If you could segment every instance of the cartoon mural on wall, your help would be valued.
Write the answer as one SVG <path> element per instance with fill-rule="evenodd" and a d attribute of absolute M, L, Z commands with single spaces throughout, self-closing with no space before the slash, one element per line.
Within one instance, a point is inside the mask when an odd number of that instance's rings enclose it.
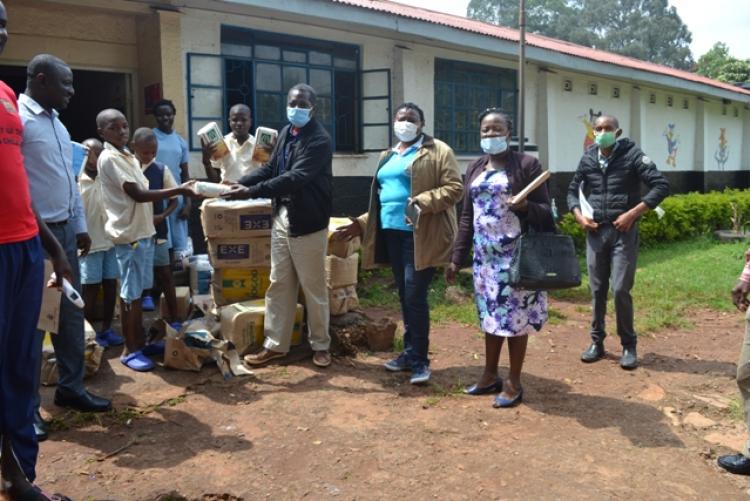
<path fill-rule="evenodd" d="M 666 160 L 666 164 L 676 168 L 676 159 L 678 148 L 679 140 L 679 136 L 675 132 L 676 123 L 669 123 L 666 130 L 664 131 L 663 135 L 666 139 L 667 145 L 668 156 Z"/>
<path fill-rule="evenodd" d="M 601 110 L 596 113 L 594 113 L 593 109 L 589 109 L 588 115 L 581 115 L 577 117 L 581 120 L 586 130 L 586 134 L 584 140 L 583 147 L 584 151 L 594 144 L 594 137 L 593 124 L 596 119 L 603 114 Z"/>
<path fill-rule="evenodd" d="M 726 128 L 720 128 L 720 134 L 719 138 L 718 147 L 715 153 L 714 157 L 717 162 L 717 169 L 723 171 L 727 162 L 729 158 L 729 149 L 728 142 L 726 138 Z"/>

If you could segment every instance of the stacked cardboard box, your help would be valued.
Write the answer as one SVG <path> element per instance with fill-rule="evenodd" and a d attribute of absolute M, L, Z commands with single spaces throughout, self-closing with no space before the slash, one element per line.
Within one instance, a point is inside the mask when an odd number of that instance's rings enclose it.
<path fill-rule="evenodd" d="M 207 201 L 203 204 L 201 218 L 205 234 L 207 238 L 209 259 L 213 268 L 213 275 L 210 282 L 210 291 L 215 304 L 219 306 L 224 306 L 235 302 L 264 297 L 269 281 L 271 258 L 270 236 L 272 223 L 272 206 L 270 200 L 264 199 L 241 201 L 229 201 L 216 199 Z"/>
<path fill-rule="evenodd" d="M 359 237 L 346 241 L 333 239 L 333 235 L 337 228 L 350 224 L 351 220 L 347 218 L 331 218 L 329 225 L 329 232 L 328 255 L 326 259 L 326 280 L 329 291 L 330 314 L 335 316 L 344 314 L 359 307 L 359 303 L 356 291 L 356 287 L 358 280 L 358 272 L 359 256 L 357 252 L 361 246 Z"/>

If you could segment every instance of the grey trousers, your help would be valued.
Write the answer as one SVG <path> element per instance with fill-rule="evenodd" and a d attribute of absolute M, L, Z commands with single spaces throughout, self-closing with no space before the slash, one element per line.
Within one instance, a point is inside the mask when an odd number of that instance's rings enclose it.
<path fill-rule="evenodd" d="M 737 366 L 736 381 L 741 393 L 741 401 L 744 412 L 749 433 L 750 433 L 750 308 L 746 314 L 745 334 L 741 349 L 740 357 Z M 750 438 L 743 448 L 742 453 L 745 457 L 750 458 Z"/>
<path fill-rule="evenodd" d="M 85 391 L 83 380 L 85 373 L 84 355 L 85 351 L 84 326 L 84 317 L 83 310 L 78 308 L 66 298 L 63 293 L 61 301 L 60 315 L 58 333 L 51 336 L 54 348 L 59 377 L 58 386 L 68 392 L 79 395 Z M 61 245 L 72 268 L 75 280 L 73 284 L 77 291 L 81 291 L 76 237 L 73 225 L 69 223 L 63 226 L 51 226 L 50 229 Z M 36 380 L 35 408 L 40 406 L 39 386 L 39 375 L 41 368 L 41 356 L 39 356 L 39 365 L 36 369 Z M 38 330 L 37 335 L 37 350 L 41 352 L 44 333 Z"/>
<path fill-rule="evenodd" d="M 619 232 L 610 223 L 603 223 L 597 231 L 587 233 L 587 265 L 593 300 L 593 316 L 591 328 L 591 337 L 594 342 L 602 342 L 606 336 L 605 319 L 610 281 L 614 297 L 618 333 L 623 347 L 635 347 L 637 340 L 634 325 L 634 315 L 632 299 L 630 292 L 634 284 L 639 242 L 637 223 L 626 233 Z"/>

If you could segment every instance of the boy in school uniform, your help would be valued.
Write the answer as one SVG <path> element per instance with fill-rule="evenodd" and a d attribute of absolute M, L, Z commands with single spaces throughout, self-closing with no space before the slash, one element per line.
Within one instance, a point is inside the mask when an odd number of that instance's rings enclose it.
<path fill-rule="evenodd" d="M 240 178 L 261 165 L 252 161 L 252 152 L 256 140 L 249 133 L 252 126 L 251 110 L 246 104 L 235 104 L 229 111 L 229 124 L 232 132 L 224 136 L 224 141 L 230 153 L 218 160 L 213 160 L 214 148 L 201 141 L 203 155 L 202 160 L 209 181 L 213 182 L 234 183 L 238 182 Z"/>
<path fill-rule="evenodd" d="M 146 371 L 154 369 L 154 363 L 147 356 L 163 353 L 163 342 L 146 345 L 142 322 L 141 297 L 144 290 L 152 286 L 153 278 L 154 236 L 156 232 L 154 227 L 152 202 L 180 195 L 195 195 L 191 181 L 170 189 L 149 190 L 149 184 L 136 157 L 127 148 L 131 133 L 126 117 L 117 109 L 105 109 L 97 115 L 97 127 L 99 135 L 105 140 L 104 149 L 98 160 L 99 174 L 102 178 L 103 198 L 107 216 L 105 229 L 115 245 L 115 249 L 121 281 L 120 293 L 123 330 L 125 345 L 120 361 L 129 368 L 138 371 Z"/>
<path fill-rule="evenodd" d="M 153 222 L 156 232 L 154 243 L 153 269 L 156 281 L 153 296 L 156 300 L 157 308 L 161 292 L 164 292 L 168 313 L 167 321 L 178 331 L 181 325 L 177 318 L 177 305 L 175 288 L 170 265 L 167 217 L 177 209 L 178 203 L 177 198 L 170 198 L 168 202 L 162 199 L 153 202 Z M 152 130 L 148 128 L 138 128 L 133 135 L 133 151 L 149 183 L 149 190 L 171 189 L 178 187 L 170 171 L 166 166 L 155 160 L 158 149 L 158 140 Z"/>
<path fill-rule="evenodd" d="M 113 243 L 106 233 L 104 227 L 107 219 L 102 200 L 102 190 L 101 179 L 98 175 L 97 161 L 104 147 L 99 140 L 92 138 L 82 142 L 89 149 L 85 166 L 80 174 L 78 184 L 85 212 L 87 226 L 92 242 L 90 253 L 80 259 L 81 280 L 85 305 L 84 315 L 87 321 L 93 326 L 96 301 L 100 288 L 103 288 L 103 311 L 102 328 L 96 333 L 96 342 L 104 347 L 119 346 L 124 343 L 124 339 L 112 330 L 112 323 L 116 298 L 116 281 L 119 276 Z"/>

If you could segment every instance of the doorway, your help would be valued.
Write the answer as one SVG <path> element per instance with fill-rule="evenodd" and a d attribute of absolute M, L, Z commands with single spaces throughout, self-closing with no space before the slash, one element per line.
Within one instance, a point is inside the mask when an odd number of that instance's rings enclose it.
<path fill-rule="evenodd" d="M 60 112 L 60 119 L 68 130 L 73 141 L 81 141 L 93 137 L 98 137 L 95 123 L 96 115 L 105 108 L 115 108 L 121 111 L 128 117 L 132 131 L 137 127 L 132 120 L 132 107 L 130 75 L 125 73 L 93 71 L 73 69 L 73 82 L 76 94 L 71 100 L 67 109 Z M 0 65 L 0 79 L 18 94 L 24 91 L 26 86 L 26 68 L 21 66 Z"/>

